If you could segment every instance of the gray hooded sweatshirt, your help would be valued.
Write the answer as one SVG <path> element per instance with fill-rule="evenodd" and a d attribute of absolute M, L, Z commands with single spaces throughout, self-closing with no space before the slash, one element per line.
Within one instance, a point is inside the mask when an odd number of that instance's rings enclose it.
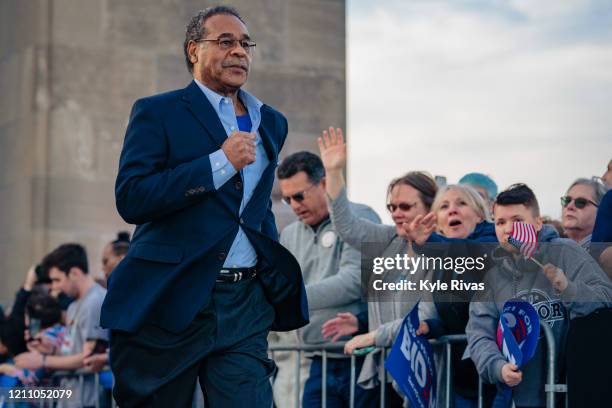
<path fill-rule="evenodd" d="M 485 279 L 486 290 L 480 298 L 474 299 L 470 305 L 470 315 L 466 330 L 468 345 L 464 358 L 471 357 L 484 381 L 492 383 L 502 383 L 501 370 L 506 361 L 496 343 L 496 333 L 501 311 L 505 302 L 513 297 L 529 301 L 537 311 L 541 321 L 545 321 L 551 328 L 555 338 L 558 362 L 562 361 L 563 355 L 562 347 L 568 330 L 570 319 L 586 315 L 600 308 L 609 307 L 612 303 L 612 283 L 588 253 L 574 242 L 568 239 L 557 238 L 547 230 L 543 230 L 539 237 L 540 246 L 534 257 L 544 265 L 550 263 L 563 270 L 568 280 L 568 287 L 561 294 L 555 290 L 540 268 L 533 261 L 514 256 L 499 247 L 492 253 L 495 264 L 488 273 Z M 521 383 L 513 389 L 513 399 L 516 404 L 522 406 L 545 406 L 544 388 L 546 371 L 546 341 L 542 330 L 535 355 L 522 369 L 523 375 Z"/>

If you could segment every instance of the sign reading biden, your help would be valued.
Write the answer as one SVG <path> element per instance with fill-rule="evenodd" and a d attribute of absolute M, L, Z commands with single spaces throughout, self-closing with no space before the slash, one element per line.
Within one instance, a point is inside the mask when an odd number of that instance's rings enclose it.
<path fill-rule="evenodd" d="M 416 331 L 419 325 L 418 310 L 418 302 L 404 319 L 400 331 L 386 360 L 385 366 L 409 400 L 411 407 L 420 408 L 435 408 L 436 392 L 436 375 L 431 346 L 423 336 L 417 336 Z"/>

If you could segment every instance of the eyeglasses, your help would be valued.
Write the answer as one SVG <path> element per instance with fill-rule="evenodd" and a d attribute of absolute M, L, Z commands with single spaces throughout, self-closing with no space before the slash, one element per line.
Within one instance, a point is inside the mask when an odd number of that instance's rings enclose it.
<path fill-rule="evenodd" d="M 408 212 L 409 211 L 418 204 L 416 203 L 411 203 L 413 204 L 407 203 L 399 203 L 398 205 L 390 203 L 386 205 L 386 207 L 390 213 L 394 213 L 398 208 L 402 211 Z"/>
<path fill-rule="evenodd" d="M 305 193 L 309 190 L 316 186 L 315 184 L 311 185 L 311 186 L 304 190 L 295 194 L 288 196 L 284 196 L 283 195 L 282 200 L 285 204 L 290 205 L 292 200 L 296 201 L 298 203 L 302 203 L 305 198 Z"/>
<path fill-rule="evenodd" d="M 594 202 L 588 199 L 581 197 L 574 198 L 570 196 L 564 196 L 562 197 L 561 198 L 561 203 L 562 207 L 566 207 L 573 201 L 576 208 L 581 209 L 585 207 L 589 203 L 595 206 L 595 208 L 599 206 Z"/>
<path fill-rule="evenodd" d="M 243 49 L 244 49 L 246 53 L 250 54 L 252 49 L 257 45 L 254 41 L 245 39 L 241 40 L 236 39 L 232 38 L 218 38 L 216 39 L 203 39 L 195 40 L 195 42 L 216 42 L 219 48 L 225 51 L 230 50 L 235 48 L 238 43 Z"/>

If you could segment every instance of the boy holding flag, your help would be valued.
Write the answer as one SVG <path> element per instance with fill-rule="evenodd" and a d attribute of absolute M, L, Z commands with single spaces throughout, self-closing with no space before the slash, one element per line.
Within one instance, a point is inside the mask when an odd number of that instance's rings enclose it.
<path fill-rule="evenodd" d="M 536 310 L 540 319 L 550 326 L 555 337 L 557 356 L 557 361 L 561 361 L 561 348 L 571 319 L 588 314 L 599 308 L 608 307 L 612 304 L 612 283 L 592 258 L 573 241 L 559 238 L 552 229 L 543 228 L 537 200 L 531 189 L 523 184 L 517 184 L 498 194 L 493 208 L 496 234 L 501 245 L 493 251 L 492 256 L 495 264 L 489 271 L 485 280 L 485 291 L 482 296 L 474 298 L 470 306 L 470 316 L 466 331 L 468 342 L 466 353 L 474 362 L 478 371 L 485 381 L 513 386 L 513 398 L 517 407 L 537 407 L 545 405 L 544 387 L 546 370 L 545 359 L 545 345 L 541 340 L 532 359 L 521 367 L 506 360 L 496 341 L 497 329 L 505 302 L 511 299 L 522 299 L 532 304 Z"/>

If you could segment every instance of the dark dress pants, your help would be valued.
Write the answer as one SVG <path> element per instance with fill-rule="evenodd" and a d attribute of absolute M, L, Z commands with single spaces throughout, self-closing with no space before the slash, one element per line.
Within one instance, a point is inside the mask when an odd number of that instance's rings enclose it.
<path fill-rule="evenodd" d="M 267 335 L 274 319 L 274 310 L 265 297 L 260 282 L 254 278 L 234 283 L 217 283 L 208 304 L 202 308 L 188 328 L 180 333 L 173 333 L 150 324 L 134 333 L 113 330 L 111 334 L 110 364 L 115 377 L 114 397 L 120 408 L 143 407 L 191 407 L 194 389 L 199 378 L 207 407 L 272 407 L 272 392 L 270 378 L 277 368 L 267 353 Z"/>

